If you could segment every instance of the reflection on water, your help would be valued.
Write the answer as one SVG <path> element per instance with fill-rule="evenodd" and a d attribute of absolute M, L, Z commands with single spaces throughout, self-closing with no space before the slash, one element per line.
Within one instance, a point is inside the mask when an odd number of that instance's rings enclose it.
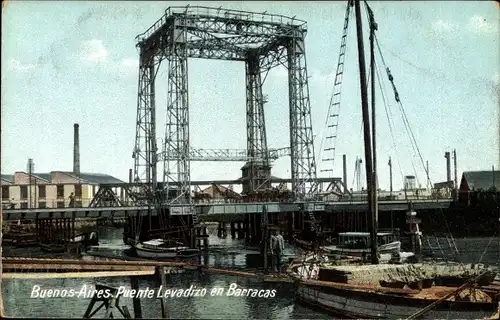
<path fill-rule="evenodd" d="M 202 275 L 194 272 L 186 272 L 182 274 L 172 274 L 167 276 L 168 287 L 189 288 L 189 286 L 206 287 L 208 292 L 214 287 L 228 288 L 232 282 L 242 287 L 260 289 L 276 289 L 276 297 L 267 299 L 260 298 L 216 296 L 171 298 L 167 299 L 167 311 L 170 318 L 207 319 L 211 318 L 226 319 L 256 318 L 261 319 L 331 319 L 331 317 L 294 304 L 293 287 L 289 284 L 260 283 L 246 278 L 207 273 Z M 4 280 L 3 285 L 4 309 L 10 317 L 37 317 L 82 318 L 91 299 L 67 298 L 49 298 L 43 299 L 29 298 L 34 285 L 39 285 L 42 289 L 59 288 L 73 289 L 79 291 L 85 285 L 93 287 L 97 282 L 115 287 L 122 286 L 130 288 L 129 278 L 104 278 L 100 279 L 54 279 L 32 280 Z M 262 267 L 257 248 L 246 247 L 243 240 L 219 239 L 212 234 L 209 239 L 212 251 L 208 256 L 208 264 L 214 266 L 254 270 Z M 482 255 L 483 263 L 499 265 L 500 255 L 499 241 L 494 240 L 485 254 L 483 254 L 490 239 L 477 239 L 471 240 L 457 239 L 458 250 L 466 249 L 463 255 L 464 262 L 478 262 Z M 122 255 L 127 246 L 122 243 L 122 230 L 105 228 L 100 233 L 100 252 L 110 252 Z M 159 299 L 141 299 L 143 318 L 157 318 L 161 316 Z M 155 280 L 151 278 L 144 278 L 139 281 L 139 288 L 156 288 Z M 132 313 L 132 298 L 121 298 L 121 304 L 126 305 Z M 31 256 L 39 256 L 35 249 L 29 249 Z M 290 255 L 294 253 L 294 248 L 287 248 L 285 253 Z M 104 316 L 104 310 L 95 316 Z"/>

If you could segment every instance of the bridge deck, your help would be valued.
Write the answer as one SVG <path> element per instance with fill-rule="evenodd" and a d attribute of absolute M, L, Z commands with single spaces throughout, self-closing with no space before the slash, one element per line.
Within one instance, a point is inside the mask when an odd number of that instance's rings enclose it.
<path fill-rule="evenodd" d="M 147 206 L 123 206 L 125 207 L 71 208 L 11 209 L 2 211 L 4 220 L 47 218 L 51 217 L 56 218 L 121 218 L 138 213 L 145 216 L 149 214 Z M 267 203 L 199 203 L 195 204 L 197 214 L 202 215 L 239 215 L 261 213 L 266 206 L 268 212 L 295 212 L 300 211 L 300 203 L 295 202 L 269 202 Z M 363 201 L 344 201 L 342 202 L 313 202 L 309 204 L 311 210 L 319 212 L 360 211 L 367 209 L 367 203 Z M 411 200 L 413 207 L 416 211 L 426 209 L 445 209 L 449 207 L 452 201 L 446 199 L 442 200 Z M 379 201 L 379 211 L 407 211 L 409 206 L 408 201 L 400 200 L 395 201 Z M 182 210 L 171 210 L 172 215 L 189 215 L 182 208 L 182 206 L 170 206 L 173 208 Z M 156 215 L 156 211 L 153 209 L 150 214 Z"/>

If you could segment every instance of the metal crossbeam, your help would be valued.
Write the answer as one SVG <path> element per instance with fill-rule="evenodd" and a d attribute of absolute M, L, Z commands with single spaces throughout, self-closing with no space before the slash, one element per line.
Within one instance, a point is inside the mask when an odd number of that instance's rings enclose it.
<path fill-rule="evenodd" d="M 189 152 L 189 157 L 190 161 L 232 161 L 239 162 L 257 160 L 262 159 L 258 157 L 249 157 L 247 149 L 201 149 L 191 148 Z M 285 148 L 268 149 L 268 156 L 269 160 L 276 160 L 281 157 L 290 155 L 290 147 L 283 147 Z M 177 160 L 181 156 L 177 153 L 170 153 L 166 158 L 166 152 L 158 153 L 158 161 L 171 160 Z"/>
<path fill-rule="evenodd" d="M 291 156 L 292 190 L 298 199 L 307 199 L 306 194 L 316 192 L 317 188 L 310 106 L 308 90 L 304 40 L 307 30 L 305 21 L 277 15 L 202 7 L 170 7 L 161 18 L 144 33 L 136 37 L 137 46 L 140 50 L 139 82 L 134 174 L 134 182 L 143 183 L 142 194 L 150 195 L 154 199 L 157 194 L 156 169 L 158 161 L 164 162 L 164 184 L 167 192 L 160 193 L 168 203 L 190 204 L 190 161 L 248 161 L 247 189 L 256 190 L 269 184 L 270 172 L 269 162 L 285 152 L 267 150 L 263 103 L 262 86 L 270 69 L 282 64 L 288 68 L 290 93 L 289 103 L 290 129 L 290 152 L 286 151 Z M 245 62 L 247 78 L 247 149 L 245 158 L 236 152 L 209 151 L 190 148 L 189 140 L 188 58 L 235 60 Z M 159 64 L 164 60 L 168 60 L 168 90 L 167 117 L 163 151 L 159 154 L 156 146 L 155 123 L 154 83 Z"/>

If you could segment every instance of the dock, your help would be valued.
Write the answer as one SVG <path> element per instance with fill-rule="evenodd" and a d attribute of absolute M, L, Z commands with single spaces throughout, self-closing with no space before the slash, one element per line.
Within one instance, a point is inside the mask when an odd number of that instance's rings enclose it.
<path fill-rule="evenodd" d="M 254 279 L 258 281 L 269 282 L 293 282 L 289 278 L 237 270 L 211 267 L 205 265 L 186 262 L 170 261 L 142 260 L 120 260 L 116 259 L 96 260 L 64 259 L 30 258 L 2 257 L 3 272 L 2 277 L 5 279 L 21 279 L 62 278 L 124 277 L 137 276 L 150 276 L 155 274 L 157 268 L 174 268 L 189 270 L 195 270 L 203 273 L 207 272 Z M 169 273 L 167 269 L 165 273 Z"/>
<path fill-rule="evenodd" d="M 10 220 L 52 218 L 124 218 L 137 215 L 146 216 L 157 216 L 157 210 L 146 206 L 125 206 L 121 207 L 91 207 L 69 208 L 44 208 L 22 209 L 4 209 L 2 213 L 4 221 Z M 198 216 L 206 221 L 215 221 L 222 216 L 231 216 L 242 217 L 247 214 L 260 214 L 265 207 L 268 213 L 277 213 L 300 212 L 302 203 L 298 202 L 254 202 L 250 203 L 202 203 L 194 204 L 195 209 Z M 335 202 L 309 202 L 308 204 L 314 212 L 320 212 L 331 213 L 349 211 L 361 211 L 366 210 L 367 203 L 363 201 L 337 201 Z M 445 209 L 450 207 L 452 201 L 447 199 L 426 200 L 411 200 L 414 210 L 439 209 Z M 381 200 L 379 203 L 379 211 L 406 211 L 409 207 L 409 201 L 401 200 L 385 201 Z M 179 206 L 172 205 L 168 207 L 172 215 L 191 215 Z"/>

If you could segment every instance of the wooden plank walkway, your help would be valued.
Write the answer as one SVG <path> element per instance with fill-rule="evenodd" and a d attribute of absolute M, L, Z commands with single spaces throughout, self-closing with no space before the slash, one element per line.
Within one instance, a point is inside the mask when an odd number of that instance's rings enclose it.
<path fill-rule="evenodd" d="M 89 260 L 67 259 L 27 258 L 19 258 L 5 257 L 2 259 L 3 269 L 2 277 L 5 279 L 30 279 L 53 278 L 80 278 L 103 277 L 113 276 L 118 277 L 148 275 L 153 275 L 158 267 L 169 268 L 189 270 L 197 270 L 201 272 L 214 273 L 248 278 L 252 278 L 258 281 L 269 282 L 293 283 L 293 280 L 285 275 L 280 276 L 228 269 L 218 268 L 185 262 L 145 260 L 138 261 L 120 260 Z"/>
<path fill-rule="evenodd" d="M 105 271 L 79 272 L 53 272 L 31 273 L 2 273 L 2 279 L 24 279 L 22 280 L 31 279 L 49 279 L 76 278 L 98 278 L 119 277 L 142 276 L 149 276 L 155 274 L 155 270 L 154 268 L 150 270 L 134 271 L 111 271 L 113 272 Z"/>

